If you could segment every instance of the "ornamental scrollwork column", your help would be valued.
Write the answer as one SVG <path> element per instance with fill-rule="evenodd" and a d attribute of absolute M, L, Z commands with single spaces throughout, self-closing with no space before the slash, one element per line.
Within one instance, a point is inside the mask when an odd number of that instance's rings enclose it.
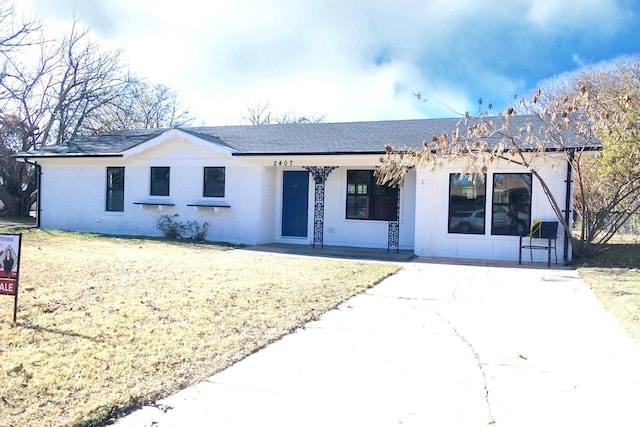
<path fill-rule="evenodd" d="M 398 185 L 398 190 L 396 212 L 396 219 L 392 221 L 388 221 L 388 253 L 391 247 L 395 247 L 397 252 L 399 252 L 399 229 L 400 207 L 400 199 L 401 189 Z"/>
<path fill-rule="evenodd" d="M 318 244 L 323 248 L 324 220 L 324 209 L 325 187 L 325 183 L 329 174 L 338 166 L 329 166 L 319 167 L 314 166 L 310 167 L 303 167 L 306 169 L 312 174 L 315 184 L 314 222 L 313 239 L 313 248 Z"/>

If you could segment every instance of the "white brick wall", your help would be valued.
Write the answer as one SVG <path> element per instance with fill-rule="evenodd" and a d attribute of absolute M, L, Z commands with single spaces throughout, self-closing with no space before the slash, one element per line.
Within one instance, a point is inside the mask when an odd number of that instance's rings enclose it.
<path fill-rule="evenodd" d="M 448 182 L 450 173 L 458 173 L 459 169 L 444 169 L 433 172 L 422 169 L 417 172 L 415 252 L 418 256 L 458 258 L 492 259 L 497 260 L 518 260 L 519 237 L 513 236 L 491 235 L 491 198 L 493 173 L 528 173 L 528 170 L 504 162 L 489 169 L 486 187 L 487 198 L 486 203 L 486 217 L 487 225 L 484 235 L 461 234 L 448 234 Z M 566 161 L 559 159 L 550 161 L 539 171 L 556 196 L 562 210 L 565 205 L 565 195 Z M 533 176 L 532 201 L 532 220 L 537 219 L 553 221 L 557 219 L 538 181 Z M 562 262 L 564 240 L 562 227 L 559 225 L 557 245 L 558 260 Z M 546 251 L 533 250 L 534 261 L 541 262 L 546 260 Z M 523 254 L 523 260 L 529 261 L 529 251 Z"/>
<path fill-rule="evenodd" d="M 260 187 L 260 202 L 258 230 L 256 241 L 257 244 L 271 243 L 275 241 L 276 237 L 277 221 L 276 217 L 277 205 L 277 195 L 282 193 L 278 190 L 277 183 L 277 173 L 280 172 L 277 168 L 271 167 L 262 167 L 262 181 Z"/>
<path fill-rule="evenodd" d="M 45 228 L 124 235 L 161 236 L 156 223 L 160 216 L 178 214 L 178 221 L 195 221 L 210 224 L 206 240 L 251 245 L 281 241 L 310 245 L 313 237 L 314 183 L 310 175 L 309 192 L 309 231 L 307 239 L 283 239 L 280 235 L 283 168 L 273 166 L 273 160 L 232 156 L 226 148 L 193 143 L 187 138 L 176 137 L 128 157 L 68 159 L 60 158 L 42 159 L 41 226 Z M 448 175 L 457 169 L 443 169 L 436 172 L 421 170 L 409 172 L 401 192 L 400 243 L 401 249 L 414 249 L 418 256 L 453 257 L 515 260 L 518 256 L 518 238 L 514 236 L 491 236 L 489 226 L 485 235 L 448 234 Z M 321 160 L 316 157 L 296 160 L 296 165 L 311 164 L 313 160 L 323 164 L 341 164 L 329 175 L 325 189 L 324 244 L 383 248 L 387 246 L 387 221 L 346 220 L 346 174 L 349 169 L 372 169 L 374 161 L 365 156 L 345 157 Z M 224 201 L 232 207 L 215 212 L 212 208 L 195 208 L 186 206 L 202 200 L 203 170 L 204 166 L 224 166 L 226 170 L 226 185 Z M 105 212 L 106 170 L 108 166 L 125 166 L 125 212 Z M 564 208 L 566 163 L 551 160 L 541 171 L 558 199 L 558 203 Z M 151 166 L 170 166 L 170 197 L 161 198 L 149 196 Z M 539 184 L 534 178 L 532 212 L 532 219 L 554 220 L 555 216 Z M 494 172 L 527 172 L 516 167 L 503 165 L 488 172 L 487 195 L 491 193 L 491 177 Z M 133 203 L 153 199 L 176 204 L 161 210 L 155 206 L 141 207 Z M 558 239 L 558 253 L 561 258 L 563 238 Z M 536 260 L 541 261 L 546 254 L 536 250 Z M 490 211 L 490 199 L 486 209 Z"/>
<path fill-rule="evenodd" d="M 219 153 L 178 138 L 128 159 L 114 158 L 85 159 L 81 162 L 62 159 L 48 159 L 43 162 L 41 213 L 41 227 L 46 228 L 125 235 L 162 236 L 156 224 L 160 216 L 178 214 L 178 222 L 194 221 L 210 224 L 206 240 L 235 243 L 254 244 L 258 242 L 258 236 L 273 234 L 273 230 L 260 230 L 261 223 L 259 217 L 264 201 L 258 189 L 263 187 L 263 169 L 247 164 L 224 153 Z M 222 166 L 226 168 L 225 187 L 225 197 L 220 200 L 232 205 L 217 212 L 208 207 L 193 208 L 186 205 L 205 200 L 202 196 L 204 166 Z M 125 189 L 124 212 L 106 212 L 106 168 L 110 166 L 125 166 Z M 170 166 L 170 197 L 149 197 L 150 171 L 151 166 Z M 170 207 L 140 206 L 133 202 L 157 200 L 176 204 Z"/>
<path fill-rule="evenodd" d="M 309 231 L 307 239 L 284 239 L 280 237 L 282 168 L 251 163 L 224 153 L 218 153 L 204 147 L 192 144 L 185 140 L 175 140 L 147 150 L 128 159 L 116 158 L 98 158 L 72 162 L 64 159 L 47 159 L 43 165 L 42 188 L 43 192 L 41 224 L 43 228 L 61 229 L 121 235 L 162 236 L 156 224 L 160 216 L 178 214 L 179 222 L 193 221 L 210 224 L 206 240 L 243 244 L 262 244 L 277 241 L 305 244 L 310 244 L 313 236 L 313 213 L 314 181 L 309 176 Z M 349 167 L 340 167 L 330 174 L 325 193 L 325 244 L 385 248 L 387 244 L 387 221 L 345 221 L 346 172 Z M 214 212 L 212 208 L 186 206 L 202 200 L 203 166 L 224 166 L 226 170 L 226 185 L 224 201 L 232 207 Z M 106 170 L 108 166 L 125 166 L 125 189 L 124 212 L 105 212 Z M 402 191 L 400 241 L 402 249 L 413 249 L 413 226 L 415 178 L 410 174 Z M 151 166 L 170 166 L 170 197 L 149 197 Z M 141 206 L 133 203 L 151 200 L 170 202 L 176 205 L 171 207 Z"/>
<path fill-rule="evenodd" d="M 346 219 L 346 188 L 347 170 L 362 169 L 373 169 L 373 167 L 351 167 L 345 166 L 332 171 L 326 183 L 325 194 L 325 220 L 324 243 L 328 245 L 387 248 L 388 242 L 388 221 L 382 221 Z M 400 202 L 400 249 L 413 249 L 414 245 L 415 189 L 415 172 L 410 172 L 401 191 Z"/>

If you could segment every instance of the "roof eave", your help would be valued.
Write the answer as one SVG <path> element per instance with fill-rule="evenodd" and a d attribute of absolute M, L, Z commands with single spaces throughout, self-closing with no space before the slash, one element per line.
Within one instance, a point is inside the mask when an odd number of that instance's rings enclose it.
<path fill-rule="evenodd" d="M 238 152 L 232 153 L 232 156 L 240 156 L 245 157 L 254 156 L 258 157 L 267 156 L 315 156 L 338 155 L 376 155 L 385 154 L 386 151 L 383 150 L 379 151 L 345 151 L 323 152 Z"/>
<path fill-rule="evenodd" d="M 67 153 L 65 154 L 17 154 L 12 157 L 19 159 L 31 159 L 54 158 L 80 158 L 103 157 L 123 157 L 123 153 L 111 153 L 89 154 L 74 154 Z"/>

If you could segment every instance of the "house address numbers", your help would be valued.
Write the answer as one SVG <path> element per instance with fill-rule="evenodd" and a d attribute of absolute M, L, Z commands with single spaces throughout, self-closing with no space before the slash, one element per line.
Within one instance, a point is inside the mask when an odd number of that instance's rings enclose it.
<path fill-rule="evenodd" d="M 273 162 L 273 166 L 293 166 L 293 160 L 274 160 Z"/>
<path fill-rule="evenodd" d="M 273 165 L 274 167 L 281 166 L 293 166 L 293 160 L 275 160 L 273 161 Z"/>

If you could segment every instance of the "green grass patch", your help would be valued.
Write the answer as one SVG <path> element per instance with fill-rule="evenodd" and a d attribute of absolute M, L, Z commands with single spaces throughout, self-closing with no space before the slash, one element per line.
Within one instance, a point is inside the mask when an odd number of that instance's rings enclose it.
<path fill-rule="evenodd" d="M 2 229 L 2 233 L 23 232 L 17 325 L 12 325 L 13 297 L 0 295 L 0 411 L 2 425 L 98 425 L 136 405 L 150 403 L 206 378 L 290 332 L 397 271 L 397 265 L 310 257 L 296 257 L 238 250 L 225 246 L 127 238 L 119 238 L 35 229 Z"/>

